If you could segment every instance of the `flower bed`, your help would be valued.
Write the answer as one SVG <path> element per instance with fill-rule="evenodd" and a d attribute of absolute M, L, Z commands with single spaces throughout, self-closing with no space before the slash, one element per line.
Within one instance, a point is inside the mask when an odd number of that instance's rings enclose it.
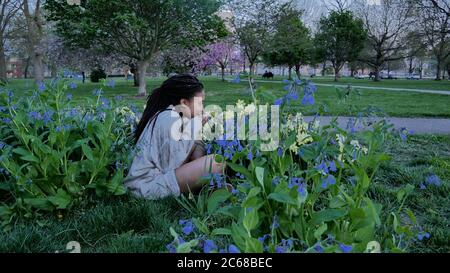
<path fill-rule="evenodd" d="M 361 131 L 340 129 L 335 123 L 321 127 L 316 123 L 304 123 L 301 113 L 292 112 L 291 103 L 301 98 L 302 105 L 313 105 L 315 88 L 312 82 L 286 81 L 286 95 L 282 98 L 272 98 L 270 93 L 259 90 L 253 92 L 256 104 L 263 98 L 270 98 L 281 107 L 280 143 L 278 148 L 271 151 L 263 151 L 261 147 L 262 141 L 224 140 L 210 141 L 207 146 L 208 152 L 216 154 L 216 160 L 225 162 L 232 171 L 225 171 L 223 175 L 212 175 L 207 182 L 212 190 L 205 189 L 197 196 L 182 197 L 179 203 L 195 217 L 180 221 L 181 232 L 171 229 L 174 240 L 167 247 L 170 252 L 357 252 L 404 251 L 415 238 L 419 228 L 412 212 L 402 205 L 414 186 L 408 185 L 398 193 L 398 208 L 385 219 L 380 218 L 382 205 L 374 202 L 367 193 L 381 164 L 390 159 L 381 151 L 387 138 L 392 137 L 391 126 L 382 120 Z M 242 115 L 250 114 L 247 109 L 254 109 L 255 105 L 243 105 L 240 101 L 235 108 L 242 109 Z M 234 186 L 231 192 L 224 188 L 225 183 L 230 183 Z"/>

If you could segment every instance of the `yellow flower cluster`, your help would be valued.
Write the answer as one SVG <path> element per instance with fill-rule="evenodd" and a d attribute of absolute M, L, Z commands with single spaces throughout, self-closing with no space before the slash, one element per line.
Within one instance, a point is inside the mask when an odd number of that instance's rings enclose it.
<path fill-rule="evenodd" d="M 134 119 L 137 124 L 139 122 L 139 118 L 136 115 L 129 107 L 125 106 L 123 107 L 121 107 L 115 108 L 116 115 L 117 114 L 121 116 L 121 122 L 124 123 L 126 122 L 126 118 L 124 118 L 128 116 L 130 118 Z"/>
<path fill-rule="evenodd" d="M 353 146 L 354 146 L 357 151 L 360 151 L 364 153 L 365 154 L 369 153 L 368 152 L 368 149 L 364 146 L 359 143 L 358 140 L 353 140 L 349 143 Z"/>
<path fill-rule="evenodd" d="M 296 140 L 289 148 L 292 152 L 297 153 L 299 148 L 303 145 L 307 144 L 312 142 L 313 140 L 312 136 L 308 133 L 308 123 L 304 122 L 303 114 L 298 113 L 294 116 L 290 114 L 286 123 L 282 125 L 283 130 L 289 134 L 296 133 Z M 317 129 L 319 123 L 315 123 L 312 129 Z"/>
<path fill-rule="evenodd" d="M 345 143 L 346 139 L 345 136 L 341 135 L 342 134 L 337 134 L 336 136 L 336 140 L 338 143 L 339 149 L 339 153 L 338 160 L 342 162 L 344 162 L 344 158 L 343 158 Z"/>
<path fill-rule="evenodd" d="M 339 153 L 338 160 L 342 162 L 344 162 L 344 156 L 343 158 L 344 153 L 344 149 L 345 145 L 346 137 L 340 134 L 337 134 L 336 136 L 336 140 L 338 144 L 339 148 Z M 365 154 L 369 153 L 368 152 L 368 148 L 360 144 L 358 140 L 351 140 L 350 143 L 356 150 Z"/>

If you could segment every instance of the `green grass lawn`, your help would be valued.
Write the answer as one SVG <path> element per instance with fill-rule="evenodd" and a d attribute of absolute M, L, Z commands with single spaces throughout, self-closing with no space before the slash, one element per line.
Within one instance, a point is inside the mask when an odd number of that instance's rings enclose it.
<path fill-rule="evenodd" d="M 165 245 L 171 242 L 172 238 L 169 232 L 170 227 L 178 227 L 178 220 L 190 217 L 173 198 L 155 201 L 140 200 L 127 196 L 95 202 L 88 206 L 72 210 L 60 220 L 55 214 L 47 216 L 43 226 L 25 221 L 17 221 L 10 232 L 0 234 L 0 252 L 48 252 L 63 251 L 69 241 L 80 241 L 82 252 L 157 252 L 166 251 Z M 407 201 L 405 205 L 413 210 L 419 222 L 427 232 L 431 234 L 430 239 L 415 243 L 409 251 L 416 252 L 441 252 L 448 253 L 450 249 L 450 201 L 448 197 L 450 192 L 450 136 L 414 136 L 407 142 L 400 143 L 396 142 L 389 143 L 387 150 L 392 157 L 392 161 L 383 165 L 376 178 L 370 193 L 375 200 L 383 204 L 383 212 L 382 217 L 386 217 L 390 210 L 395 207 L 397 190 L 408 182 L 417 188 Z M 437 174 L 441 178 L 443 186 L 420 190 L 418 186 L 430 172 Z"/>
<path fill-rule="evenodd" d="M 419 89 L 424 90 L 437 90 L 450 91 L 450 80 L 446 80 L 436 81 L 431 79 L 413 80 L 399 79 L 395 80 L 391 80 L 383 79 L 378 82 L 368 79 L 355 79 L 351 77 L 344 77 L 340 78 L 338 82 L 334 82 L 334 77 L 322 77 L 320 76 L 312 78 L 306 77 L 304 78 L 309 79 L 316 83 L 321 84 L 333 84 L 342 85 L 351 84 L 357 86 L 364 86 L 390 88 Z M 285 79 L 288 77 L 279 76 L 275 76 L 273 81 L 280 81 Z M 258 80 L 262 80 L 261 75 L 256 78 Z"/>
<path fill-rule="evenodd" d="M 377 90 L 374 86 L 374 90 L 363 89 L 359 90 L 360 95 L 354 94 L 348 101 L 339 101 L 336 88 L 319 86 L 316 95 L 317 106 L 313 107 L 302 107 L 299 102 L 293 103 L 297 110 L 307 115 L 314 114 L 318 105 L 322 104 L 326 105 L 327 111 L 326 115 L 338 115 L 351 116 L 366 111 L 368 107 L 375 107 L 390 116 L 403 117 L 450 117 L 450 96 L 446 95 L 417 93 L 418 92 L 400 92 L 381 90 Z M 228 104 L 234 104 L 238 98 L 250 102 L 251 96 L 247 82 L 243 81 L 239 84 L 223 82 L 214 77 L 204 77 L 200 79 L 204 82 L 206 91 L 206 104 L 217 104 L 223 107 Z M 136 97 L 137 92 L 137 88 L 132 86 L 132 81 L 117 80 L 115 88 L 105 87 L 104 92 L 105 96 L 110 97 L 121 95 L 127 100 L 141 106 L 145 104 L 146 99 L 141 97 Z M 100 86 L 100 84 L 88 83 L 85 84 L 79 83 L 78 88 L 71 91 L 75 99 L 87 96 L 92 96 L 92 91 Z M 32 80 L 12 80 L 10 86 L 19 96 L 25 90 L 33 88 Z M 276 83 L 258 83 L 259 86 L 272 91 L 276 95 L 280 97 L 287 93 L 283 89 L 283 85 Z M 148 80 L 148 89 L 149 91 L 157 87 L 163 80 L 163 78 L 152 78 Z M 430 81 L 429 84 L 433 83 L 437 89 L 442 89 L 439 82 Z M 419 83 L 418 80 L 413 83 Z"/>
<path fill-rule="evenodd" d="M 378 82 L 374 82 L 373 80 L 367 79 L 341 78 L 337 83 L 331 78 L 316 78 L 312 80 L 317 83 L 326 84 L 351 84 L 357 86 L 368 86 L 376 88 L 376 87 L 391 88 L 419 89 L 428 90 L 439 90 L 450 91 L 450 80 L 445 80 L 437 81 L 428 79 L 418 80 L 408 80 L 404 79 L 390 80 L 382 80 Z"/>

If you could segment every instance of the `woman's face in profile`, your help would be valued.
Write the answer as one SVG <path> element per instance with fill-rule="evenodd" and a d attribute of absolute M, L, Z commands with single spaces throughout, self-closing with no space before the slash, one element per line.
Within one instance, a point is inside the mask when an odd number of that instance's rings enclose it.
<path fill-rule="evenodd" d="M 183 99 L 180 102 L 184 109 L 183 112 L 183 116 L 191 118 L 198 116 L 202 116 L 203 110 L 203 102 L 205 98 L 205 93 L 204 91 L 194 94 L 196 95 L 189 100 Z"/>

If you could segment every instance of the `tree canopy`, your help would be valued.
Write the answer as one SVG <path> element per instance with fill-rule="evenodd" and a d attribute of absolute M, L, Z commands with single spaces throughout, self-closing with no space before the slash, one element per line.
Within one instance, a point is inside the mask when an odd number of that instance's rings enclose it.
<path fill-rule="evenodd" d="M 315 43 L 317 47 L 318 55 L 331 62 L 335 71 L 335 80 L 338 81 L 339 73 L 345 63 L 355 61 L 363 48 L 367 35 L 366 31 L 364 28 L 363 21 L 354 17 L 353 12 L 345 10 L 341 10 L 339 11 L 332 11 L 328 17 L 322 17 L 319 24 L 319 30 L 315 38 Z"/>
<path fill-rule="evenodd" d="M 138 63 L 139 79 L 139 94 L 145 95 L 145 72 L 151 59 L 159 52 L 176 44 L 185 47 L 191 47 L 203 45 L 225 35 L 226 30 L 222 20 L 216 13 L 220 6 L 220 2 L 215 0 L 166 0 L 162 1 L 156 0 L 97 0 L 81 1 L 80 5 L 71 5 L 65 0 L 48 0 L 45 5 L 48 15 L 48 19 L 56 22 L 56 30 L 71 46 L 89 47 L 93 44 L 98 45 L 107 52 L 113 52 L 133 59 Z"/>

